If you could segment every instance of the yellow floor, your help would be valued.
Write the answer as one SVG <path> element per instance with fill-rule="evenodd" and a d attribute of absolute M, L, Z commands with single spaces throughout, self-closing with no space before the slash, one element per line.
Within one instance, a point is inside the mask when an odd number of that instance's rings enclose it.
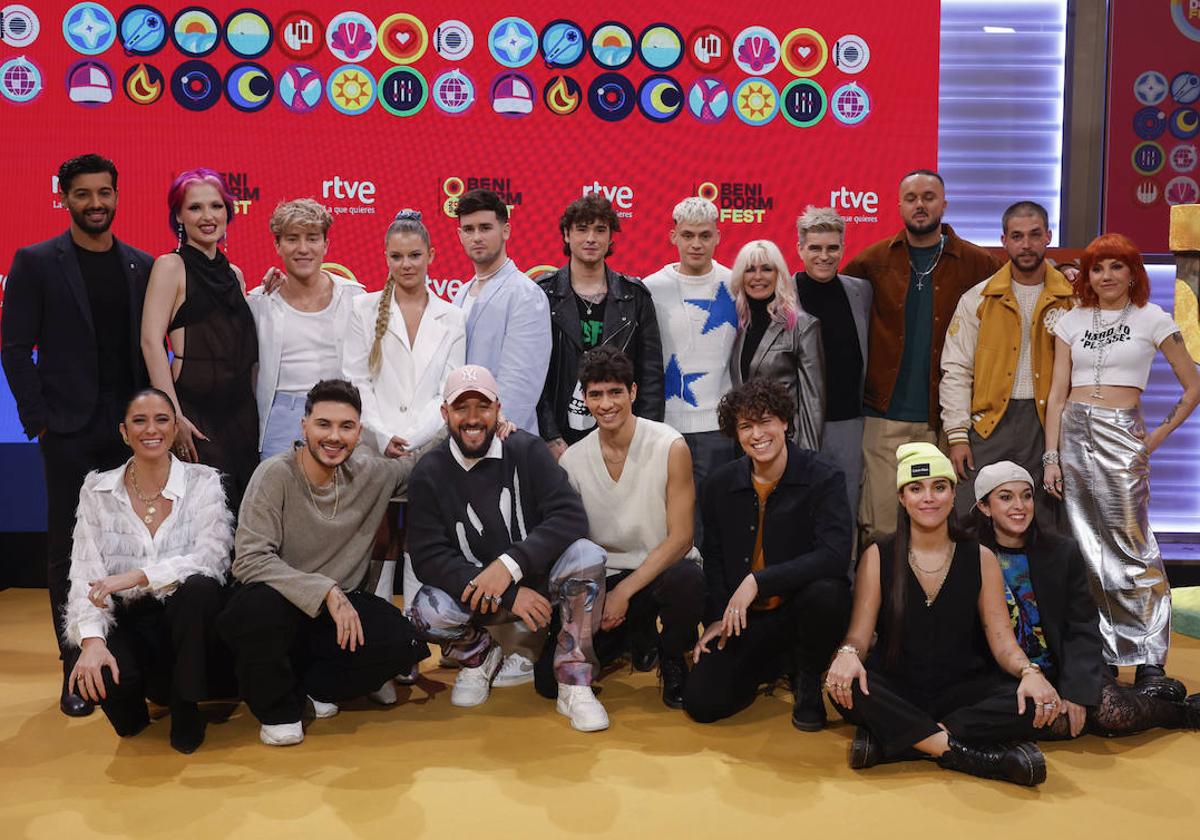
<path fill-rule="evenodd" d="M 167 742 L 167 720 L 157 722 L 139 737 L 119 742 L 99 712 L 84 720 L 67 720 L 56 710 L 57 672 L 48 625 L 44 590 L 0 591 L 0 838 L 156 837 L 248 838 L 335 837 L 537 838 L 558 836 L 686 838 L 720 837 L 941 838 L 953 831 L 970 840 L 1032 838 L 1196 838 L 1200 829 L 1200 733 L 1157 733 L 1110 741 L 1094 738 L 1046 747 L 1050 779 L 1037 791 L 968 778 L 920 762 L 855 772 L 845 766 L 850 727 L 840 723 L 819 734 L 800 734 L 789 726 L 790 696 L 761 697 L 749 711 L 722 725 L 699 726 L 660 705 L 653 675 L 619 672 L 606 677 L 602 696 L 613 722 L 608 732 L 577 734 L 529 686 L 496 690 L 485 707 L 464 711 L 449 706 L 447 691 L 453 675 L 436 669 L 394 709 L 363 706 L 313 724 L 303 745 L 282 749 L 259 745 L 256 723 L 243 706 L 225 725 L 211 726 L 205 746 L 190 758 L 173 753 Z M 1176 636 L 1171 671 L 1200 691 L 1200 641 Z"/>

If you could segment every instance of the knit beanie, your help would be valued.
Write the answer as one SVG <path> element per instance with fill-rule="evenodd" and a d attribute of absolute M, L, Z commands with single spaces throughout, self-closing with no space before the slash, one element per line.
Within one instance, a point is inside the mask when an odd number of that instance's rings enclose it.
<path fill-rule="evenodd" d="M 950 460 L 933 444 L 925 442 L 912 442 L 900 445 L 896 451 L 897 461 L 897 491 L 910 482 L 933 478 L 944 478 L 953 483 L 957 483 L 957 476 Z"/>

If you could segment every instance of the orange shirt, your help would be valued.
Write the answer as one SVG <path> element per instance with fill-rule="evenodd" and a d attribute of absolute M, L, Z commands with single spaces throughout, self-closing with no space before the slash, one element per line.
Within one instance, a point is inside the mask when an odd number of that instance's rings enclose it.
<path fill-rule="evenodd" d="M 762 545 L 765 510 L 768 498 L 778 485 L 779 480 L 769 483 L 764 483 L 752 476 L 752 482 L 758 498 L 758 520 L 755 544 L 751 559 L 751 573 L 765 569 L 765 564 Z M 750 608 L 760 610 L 771 610 L 777 608 L 784 600 L 779 596 L 772 596 L 768 598 L 756 598 Z"/>

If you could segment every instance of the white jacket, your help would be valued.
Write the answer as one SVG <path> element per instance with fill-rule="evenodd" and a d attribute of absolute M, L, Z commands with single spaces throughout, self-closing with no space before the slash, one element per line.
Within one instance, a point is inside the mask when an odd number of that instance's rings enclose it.
<path fill-rule="evenodd" d="M 343 353 L 343 374 L 360 390 L 365 440 L 382 453 L 393 436 L 405 438 L 410 449 L 416 449 L 431 440 L 444 425 L 440 410 L 443 386 L 449 373 L 465 363 L 466 347 L 465 318 L 462 311 L 431 292 L 414 341 L 410 346 L 402 312 L 392 297 L 388 328 L 381 341 L 382 359 L 378 375 L 371 377 L 368 361 L 373 343 L 381 291 L 358 296 L 353 302 Z"/>
<path fill-rule="evenodd" d="M 259 420 L 258 446 L 261 451 L 267 423 L 279 379 L 279 372 L 283 341 L 283 331 L 286 305 L 279 293 L 266 294 L 261 285 L 248 294 L 247 301 L 255 321 L 259 345 L 259 361 L 255 389 Z M 323 272 L 334 284 L 331 305 L 334 309 L 335 338 L 337 342 L 340 368 L 352 301 L 366 292 L 358 282 Z"/>
<path fill-rule="evenodd" d="M 112 607 L 98 608 L 87 599 L 91 582 L 107 576 L 141 569 L 150 585 L 126 590 L 112 597 L 127 601 L 150 595 L 162 601 L 190 576 L 200 574 L 223 583 L 229 570 L 233 541 L 233 522 L 217 470 L 204 465 L 181 462 L 172 455 L 170 472 L 162 496 L 174 503 L 171 511 L 153 536 L 133 509 L 123 481 L 127 464 L 105 472 L 93 471 L 85 478 L 76 515 L 69 579 L 70 587 L 64 624 L 68 641 L 77 647 L 85 637 L 106 637 L 114 622 Z"/>

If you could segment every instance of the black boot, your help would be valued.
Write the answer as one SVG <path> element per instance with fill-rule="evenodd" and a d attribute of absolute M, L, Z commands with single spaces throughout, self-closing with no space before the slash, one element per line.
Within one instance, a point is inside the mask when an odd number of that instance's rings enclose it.
<path fill-rule="evenodd" d="M 949 749 L 937 760 L 940 766 L 979 777 L 1006 781 L 1026 786 L 1035 786 L 1046 780 L 1046 768 L 1044 756 L 1035 744 L 1027 742 L 981 747 L 969 747 L 950 736 Z"/>
<path fill-rule="evenodd" d="M 793 726 L 800 731 L 813 732 L 822 730 L 826 723 L 826 714 L 819 675 L 805 670 L 798 670 L 795 676 L 793 688 L 794 700 L 791 721 Z"/>
<path fill-rule="evenodd" d="M 1192 730 L 1200 730 L 1200 693 L 1187 697 L 1183 704 L 1185 708 L 1185 712 L 1186 728 Z"/>
<path fill-rule="evenodd" d="M 866 769 L 879 764 L 923 760 L 931 757 L 913 748 L 909 748 L 894 756 L 888 757 L 884 756 L 882 749 L 870 730 L 862 726 L 858 726 L 851 744 L 849 758 L 849 766 L 853 769 Z"/>
<path fill-rule="evenodd" d="M 1183 702 L 1187 695 L 1187 690 L 1184 684 L 1179 680 L 1166 676 L 1164 668 L 1160 665 L 1146 664 L 1137 666 L 1134 687 L 1136 691 L 1147 697 L 1174 702 Z"/>
<path fill-rule="evenodd" d="M 659 674 L 662 685 L 662 701 L 668 707 L 674 709 L 682 709 L 688 672 L 682 656 L 662 656 L 659 662 Z"/>
<path fill-rule="evenodd" d="M 659 653 L 656 640 L 643 640 L 635 636 L 631 641 L 631 660 L 632 666 L 636 671 L 643 672 L 651 671 L 659 662 Z"/>
<path fill-rule="evenodd" d="M 197 703 L 184 701 L 173 701 L 170 706 L 171 713 L 170 744 L 177 751 L 184 754 L 191 754 L 203 743 L 205 734 L 205 720 L 201 714 Z"/>
<path fill-rule="evenodd" d="M 86 717 L 93 713 L 95 705 L 92 701 L 86 700 L 78 694 L 70 691 L 68 687 L 68 681 L 70 669 L 66 668 L 64 662 L 64 674 L 60 699 L 60 710 L 64 715 L 72 717 Z"/>

